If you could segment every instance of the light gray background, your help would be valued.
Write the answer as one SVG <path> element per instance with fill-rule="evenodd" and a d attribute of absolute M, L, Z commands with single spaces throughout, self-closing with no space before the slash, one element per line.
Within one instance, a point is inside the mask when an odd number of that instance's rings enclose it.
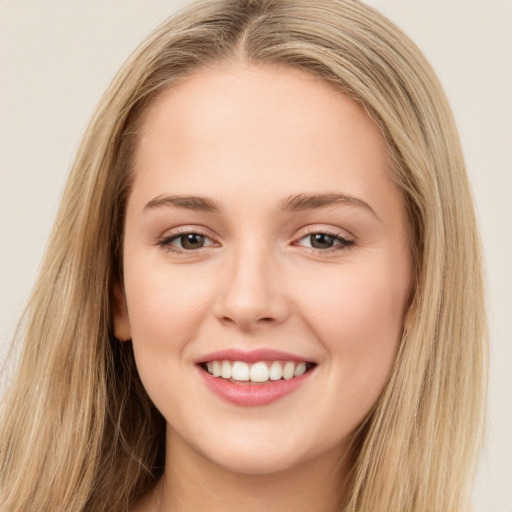
<path fill-rule="evenodd" d="M 83 3 L 64 0 L 1 0 L 0 5 L 0 355 L 5 354 L 17 320 L 34 281 L 67 174 L 82 134 L 96 104 L 113 75 L 131 51 L 151 29 L 179 7 L 189 3 L 183 0 L 89 0 Z M 512 512 L 512 271 L 512 8 L 512 0 L 369 0 L 370 4 L 378 8 L 408 33 L 424 52 L 438 73 L 450 99 L 459 127 L 474 191 L 485 251 L 488 282 L 488 300 L 491 334 L 491 374 L 487 441 L 474 492 L 475 512 Z"/>

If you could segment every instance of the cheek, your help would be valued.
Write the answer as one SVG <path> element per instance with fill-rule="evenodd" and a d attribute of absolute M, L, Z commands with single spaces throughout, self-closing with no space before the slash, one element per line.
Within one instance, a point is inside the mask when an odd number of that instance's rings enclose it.
<path fill-rule="evenodd" d="M 163 357 L 167 354 L 175 356 L 177 351 L 185 347 L 188 341 L 193 339 L 205 315 L 211 306 L 211 301 L 214 294 L 214 287 L 209 285 L 209 280 L 201 278 L 197 273 L 193 279 L 184 269 L 172 269 L 161 264 L 147 265 L 147 269 L 127 269 L 125 285 L 128 302 L 128 311 L 135 350 L 139 347 L 152 352 L 161 352 Z"/>
<path fill-rule="evenodd" d="M 352 267 L 349 272 L 340 272 L 340 275 L 329 281 L 329 287 L 308 287 L 306 305 L 311 323 L 324 334 L 322 337 L 327 345 L 334 350 L 339 346 L 338 341 L 346 340 L 356 350 L 372 345 L 379 346 L 383 340 L 395 340 L 401 331 L 407 294 L 407 288 L 399 277 L 396 281 L 389 273 L 374 271 L 361 267 L 357 268 Z"/>
<path fill-rule="evenodd" d="M 337 277 L 328 281 L 329 286 L 321 289 L 316 285 L 308 288 L 308 298 L 304 309 L 308 324 L 328 353 L 327 364 L 331 365 L 330 372 L 340 385 L 332 389 L 343 389 L 343 394 L 348 403 L 356 403 L 359 408 L 369 409 L 378 397 L 386 382 L 397 352 L 403 329 L 403 323 L 408 293 L 408 277 L 406 273 L 398 276 L 385 267 L 381 268 L 374 265 L 373 270 L 362 265 L 354 265 L 347 269 L 342 269 Z"/>
<path fill-rule="evenodd" d="M 138 372 L 145 389 L 153 402 L 166 418 L 176 418 L 185 417 L 188 404 L 193 402 L 190 389 L 183 385 L 182 378 L 187 362 L 186 353 L 191 341 L 195 338 L 210 307 L 214 290 L 207 279 L 192 279 L 185 269 L 171 269 L 167 266 L 155 262 L 142 267 L 138 265 L 130 269 L 128 261 L 128 267 L 125 272 L 125 283 L 134 354 Z M 179 389 L 179 393 L 173 392 Z"/>

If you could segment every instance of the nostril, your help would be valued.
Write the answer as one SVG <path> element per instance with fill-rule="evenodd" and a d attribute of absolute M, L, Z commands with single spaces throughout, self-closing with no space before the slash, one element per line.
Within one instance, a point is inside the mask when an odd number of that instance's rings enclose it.
<path fill-rule="evenodd" d="M 244 319 L 239 319 L 237 320 L 228 316 L 221 317 L 221 321 L 227 324 L 235 324 L 245 328 L 249 326 L 249 324 L 253 323 L 253 325 L 258 325 L 274 323 L 275 319 L 271 317 L 264 317 L 260 318 L 253 322 L 248 320 L 244 322 Z"/>

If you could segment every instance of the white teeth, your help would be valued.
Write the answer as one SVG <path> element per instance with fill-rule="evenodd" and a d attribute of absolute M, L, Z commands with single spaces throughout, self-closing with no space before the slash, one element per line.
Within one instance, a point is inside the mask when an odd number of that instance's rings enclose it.
<path fill-rule="evenodd" d="M 271 362 L 261 361 L 251 364 L 241 361 L 218 360 L 206 362 L 206 368 L 208 372 L 215 377 L 221 377 L 228 380 L 231 379 L 237 381 L 249 381 L 261 383 L 269 380 L 276 381 L 283 379 L 288 380 L 303 375 L 307 370 L 307 362 L 301 362 L 297 363 L 292 361 L 275 361 Z"/>
<path fill-rule="evenodd" d="M 212 375 L 215 377 L 220 377 L 221 373 L 221 363 L 218 361 L 213 361 L 212 366 Z"/>
<path fill-rule="evenodd" d="M 306 371 L 306 365 L 303 361 L 296 366 L 294 373 L 294 376 L 297 377 L 305 373 Z"/>
<path fill-rule="evenodd" d="M 287 362 L 284 367 L 283 370 L 283 377 L 286 381 L 294 377 L 295 365 L 293 362 Z"/>
<path fill-rule="evenodd" d="M 277 361 L 274 361 L 270 367 L 269 376 L 272 381 L 280 380 L 282 377 L 282 368 L 281 364 Z"/>
<path fill-rule="evenodd" d="M 232 370 L 230 362 L 226 360 L 222 362 L 221 371 L 221 377 L 225 379 L 230 379 L 232 376 Z"/>
<path fill-rule="evenodd" d="M 250 373 L 250 380 L 254 382 L 264 382 L 269 380 L 269 370 L 265 362 L 257 362 L 251 366 Z"/>
<path fill-rule="evenodd" d="M 234 380 L 242 381 L 246 381 L 250 380 L 250 371 L 249 366 L 247 363 L 239 361 L 235 361 L 232 366 L 232 375 L 231 375 Z"/>

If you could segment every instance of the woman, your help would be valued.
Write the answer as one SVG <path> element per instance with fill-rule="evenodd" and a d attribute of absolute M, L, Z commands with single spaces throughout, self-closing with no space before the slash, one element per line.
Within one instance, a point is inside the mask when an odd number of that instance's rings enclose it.
<path fill-rule="evenodd" d="M 203 1 L 163 24 L 128 61 L 108 90 L 84 138 L 67 187 L 38 284 L 27 313 L 25 341 L 20 366 L 6 402 L 0 444 L 3 503 L 8 510 L 228 510 L 236 507 L 284 510 L 466 511 L 483 422 L 486 357 L 480 256 L 473 211 L 456 130 L 440 85 L 417 49 L 398 29 L 369 7 L 354 1 Z"/>

